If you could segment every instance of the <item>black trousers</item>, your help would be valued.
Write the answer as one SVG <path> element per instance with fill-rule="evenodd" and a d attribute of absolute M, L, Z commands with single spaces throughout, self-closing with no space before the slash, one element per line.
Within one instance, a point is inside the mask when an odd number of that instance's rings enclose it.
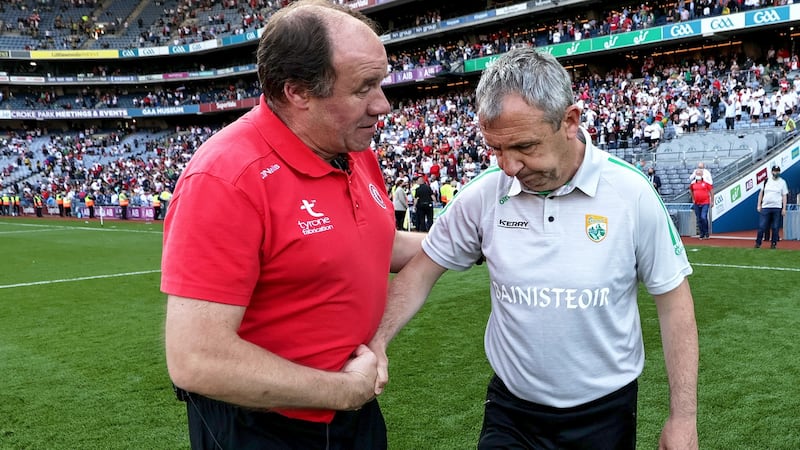
<path fill-rule="evenodd" d="M 487 392 L 483 425 L 478 446 L 478 450 L 503 449 L 574 449 L 599 450 L 636 449 L 636 416 L 638 385 L 635 381 L 615 392 L 588 403 L 570 408 L 556 408 L 525 401 L 513 395 L 498 377 L 494 376 L 489 385 Z"/>
<path fill-rule="evenodd" d="M 417 207 L 416 224 L 415 224 L 417 231 L 425 232 L 429 231 L 433 223 L 434 214 L 434 210 L 432 205 L 418 205 Z"/>
<path fill-rule="evenodd" d="M 383 450 L 387 448 L 386 426 L 377 400 L 368 403 L 358 411 L 338 411 L 330 424 L 293 419 L 271 412 L 260 412 L 244 408 L 178 389 L 179 398 L 186 402 L 191 449 L 236 450 L 262 449 L 279 450 L 301 449 L 344 450 Z"/>
<path fill-rule="evenodd" d="M 403 224 L 404 225 L 406 213 L 406 210 L 395 210 L 396 228 L 398 230 L 403 230 L 404 228 Z"/>

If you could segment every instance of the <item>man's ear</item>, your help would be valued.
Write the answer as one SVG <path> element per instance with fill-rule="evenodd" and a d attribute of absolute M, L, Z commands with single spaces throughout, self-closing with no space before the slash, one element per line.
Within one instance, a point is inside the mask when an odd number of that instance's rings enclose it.
<path fill-rule="evenodd" d="M 562 125 L 565 127 L 565 132 L 567 133 L 567 137 L 571 139 L 575 138 L 579 132 L 579 129 L 581 117 L 581 108 L 577 105 L 573 104 L 567 108 L 564 116 Z"/>
<path fill-rule="evenodd" d="M 285 81 L 283 89 L 284 96 L 287 102 L 301 109 L 307 109 L 310 97 L 308 90 L 293 83 Z"/>

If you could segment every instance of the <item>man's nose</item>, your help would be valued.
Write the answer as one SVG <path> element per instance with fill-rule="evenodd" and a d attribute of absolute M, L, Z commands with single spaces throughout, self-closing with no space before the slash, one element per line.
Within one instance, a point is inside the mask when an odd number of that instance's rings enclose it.
<path fill-rule="evenodd" d="M 497 155 L 498 163 L 500 167 L 507 175 L 512 177 L 516 175 L 522 169 L 523 165 L 518 159 L 511 155 L 507 151 Z"/>

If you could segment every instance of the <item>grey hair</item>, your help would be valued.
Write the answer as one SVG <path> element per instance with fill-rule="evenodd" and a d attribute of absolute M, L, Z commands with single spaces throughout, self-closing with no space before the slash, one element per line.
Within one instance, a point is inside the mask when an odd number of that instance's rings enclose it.
<path fill-rule="evenodd" d="M 560 63 L 550 54 L 537 51 L 533 48 L 515 48 L 501 56 L 485 69 L 476 89 L 477 112 L 481 120 L 492 121 L 502 113 L 502 102 L 507 94 L 520 94 L 529 105 L 543 111 L 545 121 L 551 124 L 554 130 L 558 130 L 567 108 L 574 103 L 574 95 L 570 76 Z"/>

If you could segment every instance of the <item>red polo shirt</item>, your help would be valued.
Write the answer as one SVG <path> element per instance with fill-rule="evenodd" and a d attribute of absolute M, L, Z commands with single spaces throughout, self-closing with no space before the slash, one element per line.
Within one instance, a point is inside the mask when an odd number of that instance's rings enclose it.
<path fill-rule="evenodd" d="M 299 364 L 330 371 L 339 371 L 359 344 L 370 342 L 384 311 L 394 232 L 394 214 L 377 160 L 372 151 L 349 153 L 351 174 L 333 168 L 310 150 L 269 110 L 262 96 L 261 104 L 208 140 L 193 157 L 176 186 L 165 223 L 161 290 L 168 294 L 247 307 L 239 332 L 242 338 Z M 330 422 L 334 411 L 310 410 L 279 411 L 286 416 L 320 422 Z"/>
<path fill-rule="evenodd" d="M 695 204 L 701 205 L 710 204 L 711 200 L 710 192 L 712 188 L 712 185 L 708 184 L 704 181 L 695 181 L 690 184 L 689 188 L 693 195 L 693 199 Z"/>

